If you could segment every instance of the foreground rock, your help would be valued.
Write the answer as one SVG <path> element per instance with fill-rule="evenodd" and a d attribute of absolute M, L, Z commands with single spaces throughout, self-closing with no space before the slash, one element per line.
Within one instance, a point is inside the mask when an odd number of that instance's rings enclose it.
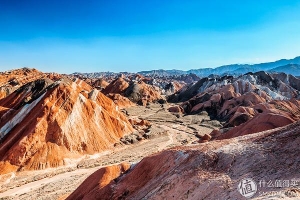
<path fill-rule="evenodd" d="M 292 187 L 269 187 L 262 185 L 263 181 L 272 181 L 274 185 L 276 180 L 299 180 L 300 176 L 298 172 L 298 168 L 300 164 L 300 122 L 297 122 L 283 128 L 276 130 L 254 134 L 247 136 L 242 136 L 227 140 L 214 141 L 193 146 L 180 147 L 168 150 L 145 158 L 126 173 L 122 174 L 103 187 L 99 186 L 95 187 L 88 191 L 82 189 L 83 185 L 78 188 L 73 194 L 81 195 L 82 199 L 243 199 L 244 197 L 238 192 L 237 188 L 240 181 L 245 178 L 252 178 L 257 184 L 258 190 L 254 197 L 260 198 L 260 195 L 266 198 L 279 199 L 295 198 L 300 197 L 300 193 L 299 189 Z M 99 172 L 99 176 L 93 175 L 86 180 L 93 181 L 97 180 L 99 184 L 107 180 L 106 176 Z M 109 170 L 102 168 L 101 172 Z"/>
<path fill-rule="evenodd" d="M 84 181 L 80 187 L 69 196 L 66 200 L 71 200 L 92 199 L 99 199 L 99 196 L 98 191 L 104 189 L 102 190 L 106 190 L 106 193 L 111 193 L 112 191 L 113 193 L 112 188 L 106 187 L 108 185 L 117 178 L 124 173 L 130 168 L 130 164 L 128 163 L 122 163 L 118 165 L 114 165 L 99 169 L 99 170 L 92 174 L 89 178 Z"/>

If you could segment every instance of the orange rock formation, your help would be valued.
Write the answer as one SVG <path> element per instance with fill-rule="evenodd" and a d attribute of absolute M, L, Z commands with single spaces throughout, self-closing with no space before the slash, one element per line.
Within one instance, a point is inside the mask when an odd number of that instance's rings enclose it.
<path fill-rule="evenodd" d="M 11 170 L 19 169 L 41 169 L 63 165 L 68 163 L 68 158 L 72 158 L 80 156 L 84 154 L 90 154 L 102 151 L 111 147 L 125 134 L 130 134 L 133 130 L 131 125 L 126 118 L 119 110 L 115 103 L 110 99 L 97 90 L 92 90 L 90 86 L 83 81 L 78 79 L 74 82 L 68 79 L 64 79 L 54 82 L 49 79 L 40 79 L 24 85 L 8 96 L 0 100 L 0 138 L 1 142 L 0 149 L 0 173 L 5 173 Z"/>
<path fill-rule="evenodd" d="M 110 93 L 106 96 L 108 97 L 114 101 L 114 102 L 120 109 L 128 107 L 134 106 L 135 104 L 127 98 L 119 94 L 114 93 Z"/>
<path fill-rule="evenodd" d="M 101 199 L 102 196 L 109 195 L 113 192 L 113 188 L 109 187 L 109 184 L 124 173 L 130 168 L 130 164 L 128 163 L 120 163 L 122 164 L 109 166 L 100 169 L 87 178 L 79 187 L 79 188 L 70 195 L 66 200 L 80 200 L 87 199 L 85 200 L 96 199 Z"/>
<path fill-rule="evenodd" d="M 114 93 L 123 94 L 128 87 L 129 85 L 129 83 L 122 78 L 120 77 L 114 80 L 108 85 L 106 87 L 103 91 L 104 94 Z"/>
<path fill-rule="evenodd" d="M 145 158 L 126 173 L 116 178 L 104 187 L 94 190 L 95 187 L 88 191 L 83 188 L 84 183 L 72 194 L 80 195 L 87 199 L 241 199 L 245 198 L 237 191 L 238 183 L 244 178 L 252 178 L 258 185 L 260 181 L 266 180 L 274 182 L 277 180 L 291 180 L 299 177 L 298 171 L 300 160 L 299 143 L 300 145 L 300 121 L 275 131 L 274 130 L 225 140 L 220 140 L 208 142 L 197 145 L 170 149 Z M 254 197 L 257 197 L 260 192 L 269 192 L 271 191 L 280 192 L 281 198 L 286 199 L 299 196 L 300 192 L 295 188 L 290 188 L 278 187 L 276 188 L 260 187 Z M 102 173 L 108 169 L 99 170 L 99 176 L 95 174 L 85 181 L 96 181 L 99 183 L 106 182 L 107 178 Z M 267 198 L 271 198 L 275 196 L 270 194 Z M 93 196 L 89 196 L 85 194 L 93 194 Z"/>

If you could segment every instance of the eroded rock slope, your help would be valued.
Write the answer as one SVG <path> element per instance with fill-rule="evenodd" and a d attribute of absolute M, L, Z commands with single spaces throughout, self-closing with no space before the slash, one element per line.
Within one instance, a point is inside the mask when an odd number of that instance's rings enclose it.
<path fill-rule="evenodd" d="M 86 180 L 86 182 L 98 182 L 93 187 L 88 190 L 82 190 L 84 185 L 80 186 L 69 198 L 70 199 L 78 195 L 84 199 L 245 199 L 237 190 L 238 183 L 244 178 L 252 178 L 258 185 L 258 190 L 254 197 L 261 198 L 284 199 L 300 197 L 299 189 L 291 187 L 276 187 L 270 188 L 259 184 L 262 181 L 289 180 L 298 180 L 300 177 L 298 171 L 300 163 L 300 152 L 299 148 L 300 140 L 300 123 L 298 122 L 279 129 L 225 140 L 213 141 L 193 146 L 179 147 L 164 151 L 145 158 L 126 172 L 120 173 L 120 167 L 117 166 L 101 169 Z M 115 168 L 119 169 L 113 174 L 111 170 Z"/>
<path fill-rule="evenodd" d="M 218 137 L 222 134 L 221 138 L 226 138 L 258 132 L 286 125 L 294 122 L 300 119 L 300 105 L 299 98 L 300 80 L 292 75 L 280 74 L 271 74 L 263 72 L 249 73 L 238 77 L 228 76 L 221 77 L 215 76 L 204 78 L 184 89 L 172 95 L 167 99 L 172 102 L 184 102 L 180 105 L 187 114 L 196 114 L 203 111 L 208 112 L 210 116 L 223 122 L 223 128 L 218 132 L 213 133 L 213 137 Z"/>
<path fill-rule="evenodd" d="M 97 90 L 92 88 L 83 81 L 77 79 L 73 81 L 65 78 L 58 81 L 53 81 L 49 79 L 39 79 L 24 85 L 6 97 L 0 100 L 0 137 L 1 141 L 0 150 L 0 173 L 6 173 L 10 171 L 33 169 L 35 170 L 50 167 L 55 167 L 69 163 L 69 158 L 76 158 L 85 154 L 91 154 L 102 151 L 111 147 L 125 134 L 130 134 L 133 130 L 131 125 L 113 101 Z"/>

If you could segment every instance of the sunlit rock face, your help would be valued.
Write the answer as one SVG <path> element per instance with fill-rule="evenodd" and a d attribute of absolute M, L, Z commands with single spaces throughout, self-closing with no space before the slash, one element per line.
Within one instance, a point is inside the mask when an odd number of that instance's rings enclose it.
<path fill-rule="evenodd" d="M 46 75 L 39 71 L 35 69 L 26 68 L 22 68 L 22 69 L 13 70 L 4 72 L 0 72 L 0 99 L 1 99 L 9 95 L 10 94 L 22 85 L 37 79 L 38 78 L 46 77 Z"/>
<path fill-rule="evenodd" d="M 137 103 L 141 105 L 145 105 L 149 102 L 154 102 L 164 98 L 161 96 L 161 92 L 159 88 L 145 83 L 142 81 L 138 81 L 140 82 L 131 82 L 131 83 L 125 92 L 125 96 L 129 98 L 132 101 Z"/>
<path fill-rule="evenodd" d="M 108 85 L 106 87 L 103 91 L 104 94 L 115 93 L 122 94 L 122 96 L 127 88 L 128 88 L 129 84 L 128 82 L 121 77 L 118 78 L 114 80 Z"/>
<path fill-rule="evenodd" d="M 87 179 L 68 199 L 76 198 L 75 194 L 83 199 L 243 199 L 244 197 L 238 192 L 237 188 L 240 181 L 245 178 L 251 178 L 259 185 L 261 181 L 287 180 L 291 180 L 299 177 L 298 169 L 300 162 L 299 150 L 300 138 L 300 123 L 298 122 L 279 129 L 223 140 L 212 141 L 205 143 L 191 146 L 179 147 L 164 151 L 145 158 L 137 164 L 132 166 L 127 172 L 120 173 L 120 166 L 113 166 L 109 168 L 102 168 Z M 260 187 L 253 197 L 254 199 L 264 192 L 277 191 L 275 195 L 269 194 L 263 195 L 268 199 L 288 199 L 292 197 L 299 197 L 300 192 L 292 188 L 276 187 L 278 188 L 268 188 L 265 184 L 265 187 Z M 84 190 L 84 186 L 97 181 L 98 185 Z M 108 184 L 102 185 L 108 180 L 113 180 Z M 120 174 L 117 178 L 114 176 Z"/>
<path fill-rule="evenodd" d="M 7 96 L 13 92 L 17 89 L 25 84 L 41 78 L 48 78 L 55 81 L 58 80 L 63 77 L 61 74 L 53 73 L 44 73 L 35 69 L 27 68 L 22 68 L 20 69 L 12 70 L 4 72 L 0 72 L 0 99 L 1 99 Z"/>
<path fill-rule="evenodd" d="M 230 138 L 238 136 L 250 134 L 272 129 L 290 124 L 299 120 L 300 118 L 300 100 L 293 99 L 289 101 L 283 101 L 275 100 L 268 103 L 261 103 L 249 108 L 239 107 L 238 109 L 234 114 L 229 121 L 228 126 L 233 128 L 228 131 L 222 134 L 216 134 L 218 135 L 217 139 L 223 139 Z"/>
<path fill-rule="evenodd" d="M 113 100 L 113 101 L 120 109 L 133 106 L 136 105 L 136 104 L 131 101 L 127 98 L 119 94 L 114 93 L 110 93 L 106 95 L 108 97 Z"/>
<path fill-rule="evenodd" d="M 0 100 L 0 136 L 1 140 L 0 151 L 0 173 L 5 173 L 10 171 L 24 169 L 43 169 L 49 167 L 57 167 L 68 163 L 68 158 L 76 158 L 85 154 L 90 154 L 111 148 L 123 135 L 131 133 L 133 129 L 131 125 L 113 101 L 97 90 L 92 88 L 82 80 L 77 79 L 73 81 L 69 79 L 65 78 L 58 81 L 54 81 L 49 79 L 39 79 L 28 83 L 19 88 L 6 97 Z"/>
<path fill-rule="evenodd" d="M 100 169 L 87 178 L 81 185 L 78 189 L 73 192 L 67 199 L 67 200 L 71 200 L 92 199 L 103 199 L 103 196 L 100 196 L 99 192 L 105 190 L 104 194 L 108 195 L 113 192 L 113 188 L 108 187 L 109 184 L 124 173 L 129 170 L 130 166 L 130 164 L 125 162 L 117 165 L 108 166 Z"/>
<path fill-rule="evenodd" d="M 271 129 L 292 123 L 300 119 L 300 103 L 297 99 L 299 98 L 300 80 L 293 76 L 282 73 L 278 74 L 271 74 L 263 72 L 250 73 L 237 77 L 230 76 L 207 78 L 202 79 L 185 89 L 173 95 L 169 96 L 168 100 L 175 102 L 183 101 L 181 106 L 187 114 L 196 114 L 203 111 L 207 111 L 211 117 L 215 118 L 222 121 L 225 129 L 218 132 L 214 131 L 214 136 L 219 136 L 223 134 L 222 138 L 234 137 L 239 135 L 243 135 Z"/>
<path fill-rule="evenodd" d="M 145 79 L 142 77 L 135 77 L 131 79 L 125 80 L 124 78 L 120 77 L 111 82 L 103 91 L 104 95 L 105 94 L 114 100 L 116 100 L 113 98 L 120 98 L 121 97 L 113 96 L 113 94 L 119 94 L 129 99 L 131 102 L 140 104 L 141 105 L 146 105 L 146 104 L 151 102 L 155 102 L 161 99 L 164 99 L 161 95 L 162 92 L 160 88 L 152 85 L 150 85 L 139 79 Z M 123 102 L 128 101 L 125 99 L 123 99 Z"/>

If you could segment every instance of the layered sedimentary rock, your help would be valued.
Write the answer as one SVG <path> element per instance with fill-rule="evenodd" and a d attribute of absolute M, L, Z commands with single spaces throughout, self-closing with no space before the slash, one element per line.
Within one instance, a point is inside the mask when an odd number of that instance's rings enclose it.
<path fill-rule="evenodd" d="M 100 89 L 104 89 L 110 84 L 108 82 L 103 79 L 95 79 L 97 80 L 93 81 L 92 86 L 93 86 Z"/>
<path fill-rule="evenodd" d="M 165 84 L 161 83 L 157 84 L 157 87 L 162 88 L 162 94 L 167 95 L 171 95 L 177 92 L 185 85 L 184 83 L 180 83 L 176 81 L 170 81 L 172 82 L 164 83 Z"/>
<path fill-rule="evenodd" d="M 135 105 L 137 104 L 135 104 L 127 98 L 119 94 L 114 93 L 110 93 L 106 95 L 108 97 L 114 101 L 114 102 L 120 109 L 133 106 Z"/>
<path fill-rule="evenodd" d="M 124 94 L 124 93 L 129 86 L 129 83 L 126 81 L 121 77 L 118 78 L 114 80 L 108 85 L 106 87 L 103 91 L 104 94 L 115 93 L 120 94 Z"/>
<path fill-rule="evenodd" d="M 0 100 L 0 138 L 1 142 L 0 149 L 0 173 L 4 173 L 15 170 L 28 169 L 43 169 L 43 168 L 60 166 L 68 163 L 68 158 L 73 158 L 78 157 L 84 154 L 90 154 L 102 151 L 111 147 L 125 134 L 130 134 L 133 130 L 131 125 L 113 101 L 97 90 L 92 88 L 82 80 L 77 79 L 73 81 L 69 79 L 62 79 L 55 82 L 49 79 L 38 79 L 38 80 L 28 83 L 18 89 L 6 97 Z"/>
<path fill-rule="evenodd" d="M 230 138 L 243 135 L 259 132 L 284 126 L 294 122 L 300 120 L 300 101 L 296 100 L 295 98 L 290 101 L 283 101 L 275 100 L 269 103 L 261 103 L 249 108 L 240 107 L 230 119 L 229 124 L 233 126 L 230 130 L 222 134 L 215 132 L 214 138 L 221 139 Z"/>
<path fill-rule="evenodd" d="M 3 72 L 0 72 L 0 99 L 5 97 L 24 84 L 37 79 L 38 78 L 46 77 L 46 75 L 35 69 L 23 68 L 21 69 Z"/>
<path fill-rule="evenodd" d="M 106 190 L 106 193 L 111 193 L 113 192 L 112 188 L 108 187 L 105 187 L 108 185 L 117 178 L 124 173 L 130 168 L 130 164 L 128 163 L 120 163 L 122 164 L 109 166 L 100 169 L 94 173 L 87 179 L 81 184 L 81 186 L 68 197 L 67 200 L 72 200 L 93 199 L 101 199 L 101 197 L 98 192 L 100 190 Z"/>
<path fill-rule="evenodd" d="M 138 81 L 140 82 L 131 82 L 131 83 L 125 92 L 125 96 L 129 98 L 132 101 L 137 103 L 141 105 L 145 105 L 149 102 L 154 102 L 164 98 L 161 96 L 161 92 L 159 88 L 145 83 L 142 81 Z"/>
<path fill-rule="evenodd" d="M 102 73 L 95 73 L 79 74 L 69 75 L 72 77 L 76 77 L 86 81 L 88 83 L 93 87 L 101 90 L 105 94 L 109 96 L 112 94 L 119 94 L 130 99 L 132 102 L 137 103 L 141 105 L 145 105 L 148 103 L 156 102 L 165 103 L 166 101 L 164 95 L 171 95 L 179 90 L 187 84 L 199 79 L 198 77 L 192 74 L 178 77 L 177 76 L 171 77 L 155 77 L 143 76 L 139 74 L 131 73 L 116 73 L 104 72 Z"/>
<path fill-rule="evenodd" d="M 300 118 L 300 108 L 298 99 L 299 97 L 299 79 L 290 75 L 282 74 L 269 74 L 265 72 L 258 72 L 256 73 L 249 73 L 236 78 L 229 76 L 208 78 L 204 78 L 185 89 L 173 95 L 169 96 L 169 101 L 184 101 L 181 105 L 185 112 L 191 114 L 195 114 L 206 110 L 212 117 L 224 122 L 224 129 L 219 131 L 219 133 L 214 132 L 214 138 L 230 130 L 226 136 L 222 136 L 222 138 L 248 134 L 283 126 L 294 122 Z"/>
<path fill-rule="evenodd" d="M 22 69 L 13 70 L 4 72 L 0 72 L 0 82 L 1 86 L 3 85 L 10 84 L 17 85 L 21 85 L 25 83 L 29 82 L 37 78 L 38 77 L 45 76 L 45 74 L 35 69 L 26 68 L 22 68 Z"/>
<path fill-rule="evenodd" d="M 124 174 L 120 174 L 119 170 L 115 173 L 110 173 L 114 167 L 105 168 L 100 170 L 87 179 L 86 182 L 98 182 L 97 187 L 91 187 L 88 192 L 84 187 L 84 182 L 68 199 L 79 196 L 83 199 L 244 199 L 237 189 L 240 181 L 245 178 L 252 178 L 257 184 L 257 191 L 253 198 L 260 196 L 265 198 L 280 199 L 295 198 L 300 196 L 300 192 L 297 188 L 289 187 L 268 187 L 266 182 L 271 181 L 274 185 L 276 180 L 289 180 L 290 183 L 300 178 L 298 171 L 300 163 L 300 152 L 299 148 L 300 140 L 300 123 L 296 122 L 288 126 L 276 130 L 258 133 L 246 136 L 242 136 L 226 140 L 219 140 L 192 146 L 174 148 L 145 158 Z M 112 181 L 101 188 L 103 182 L 108 183 L 107 179 Z M 108 179 L 105 174 L 111 174 Z M 119 177 L 115 178 L 119 173 Z"/>
<path fill-rule="evenodd" d="M 115 98 L 111 95 L 116 94 L 120 94 L 128 99 L 133 102 L 141 105 L 145 105 L 149 102 L 154 102 L 164 98 L 161 95 L 161 91 L 159 88 L 152 85 L 147 84 L 141 80 L 139 79 L 146 79 L 143 77 L 138 76 L 132 77 L 130 77 L 134 80 L 127 79 L 127 80 L 124 79 L 124 75 L 112 81 L 103 91 L 103 93 L 108 95 L 109 96 Z"/>

